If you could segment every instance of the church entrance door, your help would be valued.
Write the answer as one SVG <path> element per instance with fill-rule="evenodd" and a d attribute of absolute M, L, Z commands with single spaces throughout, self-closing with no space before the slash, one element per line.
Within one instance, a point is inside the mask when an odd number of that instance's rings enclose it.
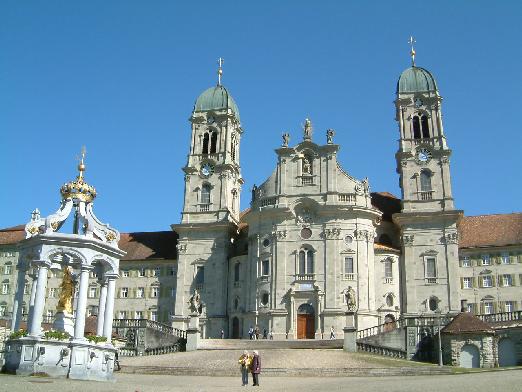
<path fill-rule="evenodd" d="M 239 324 L 239 319 L 236 317 L 235 316 L 232 320 L 232 338 L 235 339 L 239 339 L 240 337 Z"/>
<path fill-rule="evenodd" d="M 312 306 L 308 304 L 303 304 L 298 308 L 297 317 L 297 339 L 315 339 L 315 314 L 314 310 Z"/>

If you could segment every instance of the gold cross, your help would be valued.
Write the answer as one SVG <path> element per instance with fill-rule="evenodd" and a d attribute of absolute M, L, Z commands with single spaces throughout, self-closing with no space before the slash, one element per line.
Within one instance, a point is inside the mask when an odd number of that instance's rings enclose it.
<path fill-rule="evenodd" d="M 416 42 L 415 38 L 412 36 L 410 36 L 410 38 L 408 42 L 409 45 L 410 43 L 411 49 L 410 53 L 412 60 L 412 65 L 414 68 L 415 64 L 415 57 L 416 51 L 415 53 L 414 45 Z"/>
<path fill-rule="evenodd" d="M 224 59 L 220 57 L 218 60 L 218 66 L 219 64 L 218 73 L 218 86 L 222 85 L 221 84 L 221 79 L 223 72 L 222 68 L 224 61 Z"/>

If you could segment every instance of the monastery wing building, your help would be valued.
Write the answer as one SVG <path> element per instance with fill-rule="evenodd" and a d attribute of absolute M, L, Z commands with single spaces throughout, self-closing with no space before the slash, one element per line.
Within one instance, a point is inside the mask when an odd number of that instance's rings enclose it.
<path fill-rule="evenodd" d="M 323 338 L 333 327 L 339 337 L 346 322 L 346 312 L 355 312 L 358 330 L 403 318 L 458 313 L 462 308 L 478 314 L 515 311 L 522 307 L 522 213 L 467 217 L 455 207 L 451 184 L 451 151 L 443 126 L 440 94 L 434 77 L 429 71 L 413 65 L 401 74 L 397 84 L 395 107 L 400 139 L 396 159 L 402 195 L 400 199 L 386 192 L 371 192 L 368 178 L 355 178 L 337 161 L 339 150 L 333 130 L 317 131 L 309 119 L 304 120 L 301 137 L 294 142 L 285 133 L 281 146 L 275 150 L 274 169 L 265 182 L 247 191 L 251 208 L 240 212 L 240 200 L 243 183 L 240 161 L 240 144 L 243 133 L 237 104 L 221 82 L 203 92 L 197 99 L 190 119 L 191 129 L 188 160 L 184 168 L 184 202 L 181 222 L 171 226 L 173 231 L 122 234 L 118 246 L 127 253 L 120 262 L 121 277 L 117 282 L 114 318 L 150 318 L 186 330 L 189 322 L 189 300 L 196 290 L 201 297 L 200 322 L 203 337 L 244 337 L 252 326 L 272 332 L 275 339 Z M 24 237 L 23 226 L 0 230 L 0 318 L 9 318 L 12 311 L 14 290 L 19 283 L 26 287 L 22 313 L 27 314 L 30 298 L 30 281 L 16 283 L 17 245 Z M 59 272 L 50 272 L 45 315 L 52 318 L 58 296 Z M 99 293 L 95 283 L 97 276 L 91 276 L 92 286 L 88 292 L 88 316 L 97 314 Z"/>

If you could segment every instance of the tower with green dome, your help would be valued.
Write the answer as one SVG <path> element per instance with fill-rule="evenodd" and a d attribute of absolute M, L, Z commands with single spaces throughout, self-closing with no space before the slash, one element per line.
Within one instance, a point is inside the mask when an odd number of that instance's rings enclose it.
<path fill-rule="evenodd" d="M 451 151 L 448 146 L 443 127 L 441 108 L 442 99 L 436 81 L 431 72 L 415 65 L 415 52 L 412 45 L 412 66 L 402 72 L 397 83 L 396 96 L 396 117 L 399 127 L 399 147 L 396 158 L 402 196 L 402 211 L 394 215 L 393 220 L 400 227 L 402 242 L 402 254 L 400 262 L 401 292 L 401 307 L 405 317 L 439 313 L 456 313 L 460 311 L 458 277 L 458 236 L 457 225 L 464 212 L 455 209 L 450 176 L 450 161 Z"/>
<path fill-rule="evenodd" d="M 226 327 L 225 317 L 226 313 L 227 260 L 232 233 L 237 232 L 239 221 L 241 187 L 243 183 L 239 162 L 240 156 L 240 142 L 243 131 L 241 127 L 238 107 L 228 90 L 221 84 L 222 70 L 222 58 L 219 63 L 217 85 L 209 88 L 199 95 L 195 103 L 190 119 L 191 127 L 190 146 L 187 162 L 183 170 L 185 174 L 184 200 L 181 223 L 171 226 L 179 234 L 178 249 L 178 262 L 177 291 L 173 322 L 175 327 L 184 329 L 188 328 L 189 312 L 187 302 L 197 289 L 202 304 L 200 320 L 205 336 L 212 336 Z"/>

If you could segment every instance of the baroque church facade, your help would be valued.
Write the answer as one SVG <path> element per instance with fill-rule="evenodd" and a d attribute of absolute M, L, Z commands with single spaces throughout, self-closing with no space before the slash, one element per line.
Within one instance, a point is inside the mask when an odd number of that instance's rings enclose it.
<path fill-rule="evenodd" d="M 400 139 L 396 157 L 401 193 L 400 199 L 387 192 L 371 192 L 368 178 L 356 179 L 338 163 L 339 146 L 331 129 L 319 132 L 308 119 L 304 122 L 301 139 L 291 144 L 289 134 L 283 135 L 282 145 L 275 150 L 274 170 L 263 183 L 244 192 L 240 161 L 240 147 L 243 134 L 238 107 L 228 90 L 221 84 L 221 67 L 217 86 L 209 88 L 197 98 L 190 120 L 191 127 L 188 159 L 184 169 L 184 200 L 181 222 L 172 225 L 172 231 L 141 233 L 121 233 L 118 247 L 127 253 L 121 260 L 114 307 L 114 318 L 149 318 L 186 330 L 189 324 L 189 299 L 197 290 L 201 297 L 200 322 L 203 337 L 246 337 L 250 326 L 271 331 L 275 339 L 322 338 L 333 328 L 340 337 L 349 312 L 355 312 L 358 330 L 405 318 L 458 313 L 462 308 L 475 313 L 496 313 L 522 309 L 522 214 L 512 214 L 466 217 L 455 206 L 452 194 L 450 170 L 451 151 L 443 128 L 440 94 L 434 77 L 428 70 L 412 65 L 401 74 L 397 84 L 395 109 Z M 31 305 L 31 274 L 25 282 L 16 282 L 17 243 L 24 238 L 24 227 L 0 229 L 0 319 L 9 317 L 16 285 L 25 285 L 22 315 Z M 52 318 L 55 312 L 61 271 L 50 271 L 45 316 Z M 88 291 L 88 315 L 97 315 L 99 307 L 98 277 L 92 274 Z M 250 197 L 250 208 L 240 211 L 240 197 Z"/>

